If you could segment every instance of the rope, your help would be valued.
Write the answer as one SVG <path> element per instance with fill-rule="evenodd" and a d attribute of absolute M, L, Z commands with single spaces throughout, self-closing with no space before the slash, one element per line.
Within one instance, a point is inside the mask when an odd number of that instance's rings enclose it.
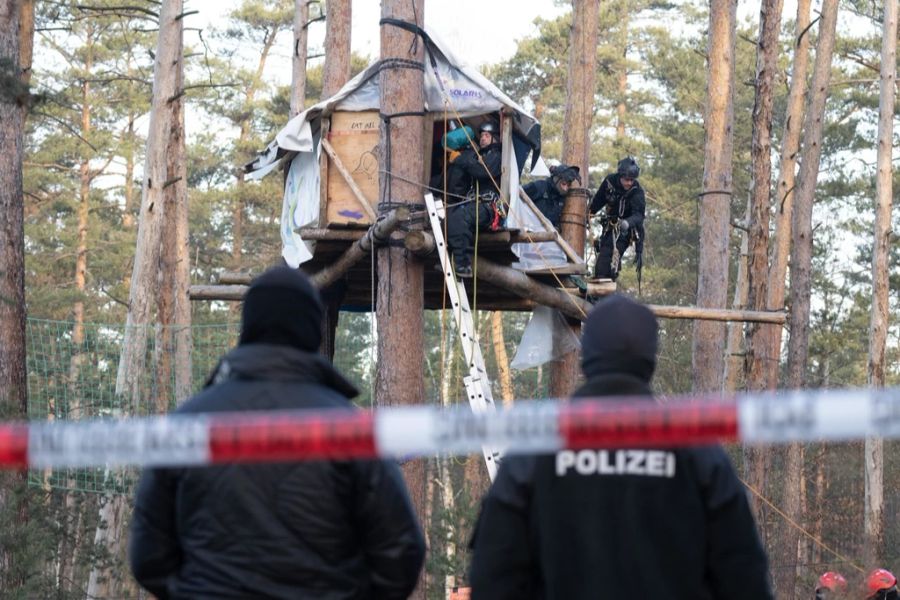
<path fill-rule="evenodd" d="M 410 69 L 424 71 L 425 66 L 423 62 L 400 58 L 387 58 L 377 62 L 377 72 L 379 73 L 384 70 L 395 69 Z"/>
<path fill-rule="evenodd" d="M 769 500 L 759 491 L 743 479 L 739 478 L 743 485 L 755 496 L 785 520 L 788 524 L 796 529 L 817 545 L 835 556 L 842 561 L 848 564 L 864 575 L 866 572 L 863 568 L 850 559 L 838 552 L 810 533 L 801 525 L 792 519 Z"/>

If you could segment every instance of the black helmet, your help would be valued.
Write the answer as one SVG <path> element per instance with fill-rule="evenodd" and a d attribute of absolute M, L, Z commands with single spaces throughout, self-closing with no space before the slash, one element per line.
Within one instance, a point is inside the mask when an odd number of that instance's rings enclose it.
<path fill-rule="evenodd" d="M 492 122 L 486 120 L 479 128 L 479 132 L 487 132 L 492 134 L 492 136 L 496 136 L 498 133 L 498 129 L 496 125 Z"/>
<path fill-rule="evenodd" d="M 634 158 L 629 156 L 619 161 L 617 169 L 618 174 L 627 178 L 636 179 L 640 176 L 640 168 Z"/>
<path fill-rule="evenodd" d="M 555 181 L 563 181 L 571 183 L 577 180 L 581 185 L 580 170 L 578 166 L 571 166 L 564 164 L 560 164 L 550 167 L 551 178 Z"/>

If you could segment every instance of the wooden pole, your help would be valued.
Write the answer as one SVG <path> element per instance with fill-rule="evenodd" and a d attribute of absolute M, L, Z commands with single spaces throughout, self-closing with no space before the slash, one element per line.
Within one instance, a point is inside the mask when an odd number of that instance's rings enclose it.
<path fill-rule="evenodd" d="M 338 260 L 314 274 L 311 279 L 314 284 L 321 289 L 331 285 L 347 272 L 350 268 L 364 257 L 370 253 L 376 242 L 385 243 L 401 222 L 408 220 L 409 216 L 409 209 L 404 206 L 393 210 L 368 229 L 365 235 L 351 246 Z"/>
<path fill-rule="evenodd" d="M 889 285 L 892 209 L 892 156 L 893 120 L 896 91 L 896 51 L 898 24 L 898 9 L 896 0 L 886 0 L 884 10 L 880 86 L 879 121 L 877 144 L 876 171 L 875 226 L 872 268 L 873 296 L 869 334 L 868 382 L 870 387 L 881 388 L 885 386 L 885 364 L 886 342 L 890 322 Z M 865 544 L 875 546 L 869 549 L 870 564 L 880 564 L 885 557 L 884 550 L 884 443 L 882 438 L 870 437 L 865 440 Z"/>
<path fill-rule="evenodd" d="M 709 15 L 708 68 L 707 105 L 705 115 L 706 130 L 704 176 L 700 198 L 699 264 L 696 305 L 708 308 L 722 308 L 726 307 L 729 272 L 729 247 L 730 207 L 732 195 L 733 105 L 736 14 L 737 0 L 711 0 Z M 693 324 L 692 372 L 695 391 L 721 391 L 723 383 L 725 342 L 725 326 L 699 320 Z"/>
<path fill-rule="evenodd" d="M 308 43 L 309 0 L 295 0 L 295 6 L 293 24 L 293 31 L 294 41 L 292 55 L 292 76 L 290 108 L 290 117 L 294 117 L 304 110 L 306 95 Z"/>
<path fill-rule="evenodd" d="M 426 154 L 423 118 L 425 106 L 423 71 L 425 67 L 425 42 L 416 34 L 391 22 L 381 24 L 381 58 L 383 66 L 379 75 L 381 115 L 379 166 L 380 171 L 379 198 L 381 206 L 422 203 L 421 186 L 427 181 L 423 161 Z M 377 250 L 377 338 L 378 349 L 375 400 L 377 406 L 421 404 L 425 395 L 423 362 L 424 342 L 424 265 L 403 248 L 390 245 Z M 428 511 L 425 459 L 407 461 L 402 467 L 412 503 L 426 532 Z M 382 0 L 382 19 L 396 20 L 419 28 L 424 27 L 424 0 Z M 410 598 L 421 600 L 426 599 L 426 585 L 421 581 Z M 393 237 L 401 239 L 396 231 Z"/>

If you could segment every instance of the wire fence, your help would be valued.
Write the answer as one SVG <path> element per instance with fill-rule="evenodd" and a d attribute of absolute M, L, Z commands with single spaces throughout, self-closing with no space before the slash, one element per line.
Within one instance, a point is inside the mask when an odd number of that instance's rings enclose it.
<path fill-rule="evenodd" d="M 62 420 L 143 415 L 157 412 L 160 405 L 174 407 L 176 369 L 171 368 L 172 350 L 184 327 L 134 326 L 135 339 L 145 340 L 136 400 L 129 395 L 117 392 L 116 385 L 126 326 L 122 324 L 104 324 L 28 319 L 26 325 L 28 392 L 28 418 L 34 420 Z M 135 479 L 134 469 L 60 469 L 29 472 L 29 482 L 46 487 L 88 492 L 129 494 Z M 239 332 L 239 323 L 190 326 L 190 392 L 199 390 L 223 353 L 236 343 Z"/>

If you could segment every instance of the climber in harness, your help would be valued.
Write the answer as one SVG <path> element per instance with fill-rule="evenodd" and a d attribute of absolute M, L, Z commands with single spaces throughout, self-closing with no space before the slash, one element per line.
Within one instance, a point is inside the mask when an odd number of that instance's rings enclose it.
<path fill-rule="evenodd" d="M 593 243 L 598 254 L 595 266 L 595 277 L 616 280 L 621 270 L 621 258 L 628 246 L 634 241 L 639 286 L 642 261 L 644 239 L 645 193 L 638 180 L 640 169 L 633 157 L 627 157 L 618 162 L 617 172 L 610 174 L 604 179 L 589 205 L 591 215 L 598 215 L 602 229 L 602 236 Z"/>
<path fill-rule="evenodd" d="M 502 163 L 502 154 L 498 126 L 488 120 L 479 127 L 478 150 L 469 145 L 453 162 L 451 170 L 448 175 L 448 189 L 452 199 L 462 195 L 466 198 L 450 208 L 447 222 L 448 244 L 453 256 L 456 275 L 460 277 L 473 277 L 472 258 L 476 231 L 496 231 L 504 227 L 507 209 L 502 201 L 499 188 Z"/>
<path fill-rule="evenodd" d="M 572 185 L 576 181 L 581 184 L 580 172 L 579 167 L 561 164 L 550 167 L 550 178 L 531 182 L 524 186 L 523 190 L 534 203 L 537 208 L 543 213 L 556 229 L 560 229 L 562 209 L 566 197 Z"/>

